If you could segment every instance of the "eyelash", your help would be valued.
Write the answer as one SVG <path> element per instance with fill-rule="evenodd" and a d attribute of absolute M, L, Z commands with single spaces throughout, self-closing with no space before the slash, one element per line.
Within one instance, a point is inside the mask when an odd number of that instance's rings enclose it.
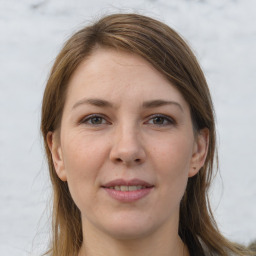
<path fill-rule="evenodd" d="M 168 116 L 161 114 L 154 114 L 156 115 L 149 116 L 146 122 L 144 123 L 152 125 L 155 125 L 159 127 L 164 126 L 175 125 L 177 124 L 175 120 L 172 118 Z M 88 116 L 87 116 L 80 121 L 79 124 L 87 124 L 92 126 L 96 126 L 108 124 L 112 124 L 109 122 L 108 122 L 104 116 L 99 114 L 93 114 Z M 150 124 L 150 121 L 155 119 L 157 118 L 161 118 L 163 122 L 166 122 L 162 124 L 158 124 L 152 123 Z M 93 119 L 94 118 L 100 118 L 102 122 L 104 119 L 104 123 L 96 124 L 91 123 Z"/>
<path fill-rule="evenodd" d="M 151 125 L 155 125 L 161 127 L 159 126 L 163 126 L 176 125 L 176 121 L 172 118 L 168 116 L 161 114 L 156 114 L 152 116 L 150 116 L 149 121 L 145 122 L 148 123 L 149 123 L 150 120 L 153 120 L 157 118 L 161 118 L 164 122 L 168 122 L 164 124 L 154 124 L 154 123 Z"/>
<path fill-rule="evenodd" d="M 93 114 L 88 116 L 87 116 L 80 121 L 79 124 L 88 124 L 92 126 L 96 126 L 105 124 L 109 124 L 111 123 L 107 121 L 105 117 L 99 114 Z M 90 123 L 88 122 L 92 121 L 93 118 L 100 118 L 101 120 L 105 120 L 105 123 L 97 124 Z"/>

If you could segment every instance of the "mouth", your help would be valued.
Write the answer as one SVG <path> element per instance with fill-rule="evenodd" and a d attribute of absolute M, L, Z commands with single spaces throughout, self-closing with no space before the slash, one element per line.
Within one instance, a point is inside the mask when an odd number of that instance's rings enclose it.
<path fill-rule="evenodd" d="M 126 180 L 118 179 L 119 180 L 115 180 L 103 185 L 102 187 L 107 193 L 110 197 L 121 202 L 133 202 L 141 199 L 148 195 L 153 190 L 154 186 L 154 185 L 151 184 L 142 180 L 136 179 L 131 180 L 127 181 Z"/>
<path fill-rule="evenodd" d="M 123 185 L 119 186 L 115 186 L 107 187 L 105 188 L 113 189 L 117 191 L 135 191 L 148 188 L 148 187 L 140 185 L 136 186 L 128 186 Z"/>

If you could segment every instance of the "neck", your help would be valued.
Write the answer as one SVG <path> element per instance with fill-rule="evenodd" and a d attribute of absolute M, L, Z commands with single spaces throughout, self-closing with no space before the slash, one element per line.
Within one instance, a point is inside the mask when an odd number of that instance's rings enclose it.
<path fill-rule="evenodd" d="M 84 232 L 84 240 L 80 251 L 78 256 L 131 256 L 129 255 L 138 256 L 153 256 L 157 255 L 166 256 L 190 256 L 187 248 L 178 235 L 178 232 L 172 233 L 169 231 L 165 236 L 161 235 L 157 232 L 148 236 L 142 238 L 126 239 L 117 239 L 103 233 L 98 234 L 101 231 L 95 230 L 95 232 L 90 232 L 90 235 L 86 236 Z"/>

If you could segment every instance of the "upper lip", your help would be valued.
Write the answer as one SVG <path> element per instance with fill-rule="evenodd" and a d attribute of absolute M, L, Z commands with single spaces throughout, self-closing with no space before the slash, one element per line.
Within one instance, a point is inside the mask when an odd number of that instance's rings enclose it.
<path fill-rule="evenodd" d="M 117 179 L 106 183 L 107 184 L 102 185 L 102 187 L 107 187 L 105 188 L 109 187 L 122 186 L 139 186 L 147 187 L 151 187 L 155 186 L 145 181 L 138 179 L 125 180 L 123 179 Z"/>

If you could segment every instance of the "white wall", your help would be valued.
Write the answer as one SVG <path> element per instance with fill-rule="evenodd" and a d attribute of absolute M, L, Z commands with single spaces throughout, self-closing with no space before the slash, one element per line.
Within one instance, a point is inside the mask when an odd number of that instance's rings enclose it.
<path fill-rule="evenodd" d="M 34 247 L 46 247 L 48 233 L 45 224 L 47 220 L 44 213 L 49 193 L 49 185 L 46 166 L 43 155 L 43 148 L 39 131 L 41 98 L 49 70 L 60 47 L 70 34 L 90 21 L 107 13 L 133 11 L 152 16 L 165 22 L 182 34 L 193 48 L 206 74 L 215 104 L 219 139 L 220 170 L 223 182 L 223 189 L 219 176 L 211 192 L 211 198 L 220 228 L 228 238 L 246 244 L 256 237 L 256 99 L 256 14 L 256 1 L 252 0 L 169 0 L 131 0 L 127 1 L 79 0 L 47 0 L 0 1 L 0 171 L 0 254 L 4 256 L 13 256 L 30 255 L 31 248 L 34 236 L 39 232 Z"/>

